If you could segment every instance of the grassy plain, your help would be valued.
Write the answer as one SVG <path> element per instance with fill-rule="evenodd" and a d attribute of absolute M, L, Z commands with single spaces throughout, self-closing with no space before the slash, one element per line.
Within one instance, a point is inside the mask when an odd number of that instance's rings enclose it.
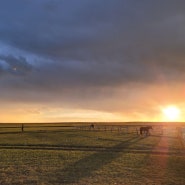
<path fill-rule="evenodd" d="M 50 128 L 39 130 L 41 129 L 30 128 L 21 133 L 20 129 L 13 128 L 8 130 L 4 129 L 0 130 L 0 184 L 6 185 L 15 184 L 19 185 L 23 184 L 30 185 L 60 185 L 58 184 L 89 185 L 93 184 L 100 185 L 114 184 L 121 185 L 140 185 L 144 184 L 167 185 L 185 185 L 185 162 L 184 147 L 177 136 L 175 127 L 166 127 L 163 134 L 153 131 L 151 136 L 138 136 L 135 132 L 127 133 L 115 130 L 111 131 L 97 130 L 98 131 L 66 128 Z"/>

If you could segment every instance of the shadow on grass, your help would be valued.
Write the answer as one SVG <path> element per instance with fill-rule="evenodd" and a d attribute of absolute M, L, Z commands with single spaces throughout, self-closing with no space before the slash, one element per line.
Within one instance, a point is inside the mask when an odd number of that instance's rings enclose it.
<path fill-rule="evenodd" d="M 129 146 L 138 142 L 143 139 L 146 139 L 143 137 L 137 137 L 137 136 L 130 139 L 103 151 L 97 152 L 90 155 L 81 159 L 74 163 L 61 170 L 57 170 L 54 174 L 55 174 L 53 178 L 55 178 L 54 181 L 56 181 L 55 183 L 66 184 L 70 184 L 77 183 L 80 179 L 91 176 L 93 172 L 101 168 L 105 165 L 109 163 L 114 160 L 121 155 L 121 151 L 122 152 Z M 120 150 L 120 152 L 114 152 L 115 148 L 116 149 L 119 148 Z M 54 183 L 52 180 L 53 179 L 49 179 L 53 182 L 50 183 Z"/>
<path fill-rule="evenodd" d="M 5 132 L 0 132 L 0 136 L 2 133 L 2 135 L 15 134 L 22 134 L 22 132 L 20 131 L 13 131 L 9 132 L 3 131 Z"/>

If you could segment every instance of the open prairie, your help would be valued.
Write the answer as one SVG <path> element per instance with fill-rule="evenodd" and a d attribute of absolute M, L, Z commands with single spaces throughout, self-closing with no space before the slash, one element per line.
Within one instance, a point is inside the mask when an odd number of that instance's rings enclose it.
<path fill-rule="evenodd" d="M 111 185 L 140 185 L 145 184 L 166 185 L 170 184 L 177 185 L 185 185 L 185 161 L 184 142 L 179 130 L 179 125 L 165 125 L 155 124 L 149 135 L 139 135 L 139 124 L 131 125 L 124 124 L 120 125 L 106 124 L 108 125 L 95 123 L 94 128 L 90 128 L 88 124 L 72 123 L 70 124 L 24 124 L 23 129 L 21 124 L 0 124 L 0 184 L 6 185 L 13 184 L 22 185 L 20 184 L 51 185 L 67 184 L 80 185 L 89 185 L 93 184 L 104 185 L 110 184 Z"/>

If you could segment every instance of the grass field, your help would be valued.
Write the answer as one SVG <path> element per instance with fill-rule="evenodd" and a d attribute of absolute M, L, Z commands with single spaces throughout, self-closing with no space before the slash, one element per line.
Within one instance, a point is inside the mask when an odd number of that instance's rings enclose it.
<path fill-rule="evenodd" d="M 4 185 L 15 184 L 19 185 L 23 184 L 30 185 L 57 185 L 61 184 L 86 185 L 96 184 L 101 185 L 113 184 L 122 185 L 122 184 L 129 185 L 151 184 L 160 185 L 185 185 L 185 158 L 184 147 L 177 134 L 175 127 L 165 127 L 162 135 L 154 130 L 150 136 L 138 136 L 135 132 L 127 133 L 123 131 L 86 130 L 59 128 L 48 128 L 44 130 L 28 128 L 21 134 L 20 129 L 12 128 L 0 129 L 0 184 Z"/>

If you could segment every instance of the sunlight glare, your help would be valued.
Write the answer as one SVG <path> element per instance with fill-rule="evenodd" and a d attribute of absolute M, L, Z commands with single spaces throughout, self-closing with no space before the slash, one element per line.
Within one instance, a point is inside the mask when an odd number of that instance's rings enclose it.
<path fill-rule="evenodd" d="M 165 117 L 166 118 L 171 121 L 175 121 L 179 119 L 180 113 L 180 109 L 175 106 L 169 106 L 167 107 L 162 110 Z"/>

